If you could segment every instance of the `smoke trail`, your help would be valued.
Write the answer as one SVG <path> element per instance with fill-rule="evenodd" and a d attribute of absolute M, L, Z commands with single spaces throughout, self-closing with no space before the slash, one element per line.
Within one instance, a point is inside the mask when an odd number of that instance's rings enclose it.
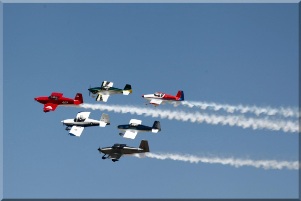
<path fill-rule="evenodd" d="M 148 108 L 144 108 L 132 106 L 126 106 L 114 105 L 112 106 L 96 104 L 82 104 L 80 107 L 96 110 L 96 109 L 103 110 L 111 111 L 117 113 L 127 113 L 141 115 L 156 117 L 159 117 L 163 119 L 174 119 L 180 121 L 189 121 L 193 123 L 205 123 L 215 125 L 225 125 L 242 127 L 242 128 L 263 129 L 278 131 L 280 130 L 286 132 L 299 132 L 298 122 L 278 120 L 263 119 L 249 118 L 243 117 L 245 116 L 229 115 L 225 116 L 221 115 L 212 115 L 196 112 L 194 113 L 181 111 L 161 110 L 157 108 L 152 109 Z"/>
<path fill-rule="evenodd" d="M 239 112 L 240 113 L 252 113 L 257 115 L 258 116 L 262 114 L 271 116 L 274 115 L 278 115 L 286 117 L 299 117 L 299 113 L 297 108 L 292 108 L 288 107 L 286 108 L 282 107 L 278 108 L 264 107 L 249 106 L 237 105 L 219 104 L 211 102 L 212 103 L 204 102 L 186 101 L 182 101 L 181 104 L 185 106 L 187 106 L 191 108 L 194 107 L 198 107 L 203 110 L 210 109 L 216 111 L 223 110 L 229 113 Z"/>
<path fill-rule="evenodd" d="M 191 155 L 185 155 L 166 153 L 158 153 L 160 154 L 152 153 L 146 153 L 145 155 L 146 157 L 158 159 L 163 160 L 169 159 L 171 160 L 187 162 L 194 163 L 200 163 L 198 162 L 205 163 L 215 164 L 228 165 L 233 166 L 237 168 L 245 166 L 249 166 L 257 168 L 270 169 L 276 169 L 280 170 L 285 168 L 291 170 L 298 170 L 300 166 L 300 164 L 296 161 L 288 161 L 266 160 L 261 160 L 241 159 L 230 157 L 231 158 L 209 157 L 202 157 Z M 140 158 L 141 157 L 137 154 L 133 156 L 135 156 Z"/>

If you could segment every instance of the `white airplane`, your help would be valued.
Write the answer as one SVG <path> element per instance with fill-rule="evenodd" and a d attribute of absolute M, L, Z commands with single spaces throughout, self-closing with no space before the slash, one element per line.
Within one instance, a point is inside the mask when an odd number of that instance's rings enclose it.
<path fill-rule="evenodd" d="M 68 130 L 70 135 L 80 137 L 85 127 L 96 126 L 105 127 L 106 125 L 110 125 L 110 123 L 109 116 L 106 114 L 102 114 L 100 121 L 88 118 L 90 114 L 90 112 L 79 112 L 76 117 L 77 118 L 72 119 L 68 119 L 61 121 L 63 124 L 67 126 L 66 129 L 67 130 Z"/>
<path fill-rule="evenodd" d="M 126 84 L 124 88 L 125 89 L 114 88 L 113 86 L 113 82 L 105 81 L 103 81 L 101 87 L 94 87 L 87 89 L 89 90 L 89 94 L 91 93 L 93 94 L 92 97 L 95 97 L 96 93 L 97 94 L 96 99 L 96 101 L 100 101 L 107 102 L 108 99 L 110 95 L 119 94 L 128 95 L 133 92 L 130 84 Z"/>
<path fill-rule="evenodd" d="M 125 138 L 135 139 L 135 138 L 139 131 L 140 132 L 148 132 L 159 133 L 157 132 L 161 131 L 161 126 L 159 121 L 155 121 L 152 127 L 141 125 L 142 121 L 140 120 L 135 119 L 131 119 L 129 123 L 130 124 L 123 125 L 119 125 L 117 128 L 122 132 L 118 134 Z"/>

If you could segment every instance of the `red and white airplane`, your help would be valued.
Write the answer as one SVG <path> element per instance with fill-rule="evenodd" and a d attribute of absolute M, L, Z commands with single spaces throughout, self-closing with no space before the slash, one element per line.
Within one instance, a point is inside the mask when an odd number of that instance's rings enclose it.
<path fill-rule="evenodd" d="M 142 95 L 142 97 L 148 100 L 150 100 L 150 104 L 152 104 L 156 106 L 160 105 L 163 102 L 172 102 L 183 101 L 184 99 L 184 92 L 180 90 L 179 90 L 176 95 L 177 96 L 169 95 L 171 94 L 166 94 L 161 92 L 157 92 L 153 94 L 150 94 Z"/>
<path fill-rule="evenodd" d="M 83 103 L 83 98 L 81 93 L 77 93 L 74 99 L 70 98 L 63 97 L 63 93 L 56 92 L 52 92 L 50 96 L 40 96 L 33 99 L 42 104 L 44 104 L 44 108 L 43 111 L 46 112 L 54 111 L 57 107 L 59 105 L 78 105 Z"/>

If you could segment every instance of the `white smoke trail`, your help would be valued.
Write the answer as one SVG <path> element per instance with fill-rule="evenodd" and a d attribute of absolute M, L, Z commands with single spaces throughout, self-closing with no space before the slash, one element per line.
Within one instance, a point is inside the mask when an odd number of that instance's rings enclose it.
<path fill-rule="evenodd" d="M 278 115 L 286 117 L 299 117 L 299 113 L 297 108 L 292 108 L 288 107 L 286 108 L 282 107 L 278 108 L 265 107 L 249 106 L 237 105 L 221 104 L 210 102 L 206 102 L 186 101 L 182 101 L 181 103 L 182 105 L 187 106 L 191 108 L 194 107 L 198 107 L 203 110 L 210 109 L 216 111 L 223 110 L 229 113 L 231 113 L 238 112 L 243 114 L 246 113 L 252 113 L 257 115 L 258 116 L 262 114 L 265 115 L 273 116 L 274 115 Z"/>
<path fill-rule="evenodd" d="M 229 115 L 225 116 L 221 115 L 212 115 L 196 112 L 195 113 L 180 111 L 163 110 L 156 108 L 152 109 L 148 108 L 144 108 L 132 106 L 125 106 L 115 105 L 111 106 L 98 104 L 83 104 L 79 107 L 87 108 L 95 110 L 97 109 L 110 111 L 118 113 L 127 113 L 141 115 L 156 117 L 159 117 L 163 119 L 174 119 L 180 121 L 189 121 L 193 123 L 205 123 L 215 125 L 219 124 L 222 125 L 236 126 L 244 128 L 261 129 L 265 129 L 277 131 L 281 130 L 285 132 L 299 132 L 298 122 L 278 120 L 263 119 L 249 118 L 242 116 Z"/>
<path fill-rule="evenodd" d="M 231 158 L 211 157 L 203 157 L 191 155 L 185 155 L 166 153 L 145 153 L 145 156 L 151 158 L 162 160 L 170 159 L 171 160 L 187 162 L 194 163 L 200 163 L 198 162 L 205 163 L 215 164 L 228 165 L 233 166 L 237 168 L 245 166 L 251 166 L 256 168 L 271 169 L 276 169 L 280 170 L 285 168 L 291 170 L 297 170 L 301 167 L 298 161 L 288 161 L 266 160 L 260 160 L 242 159 L 230 157 Z M 135 156 L 140 158 L 141 157 L 137 154 L 133 156 Z"/>

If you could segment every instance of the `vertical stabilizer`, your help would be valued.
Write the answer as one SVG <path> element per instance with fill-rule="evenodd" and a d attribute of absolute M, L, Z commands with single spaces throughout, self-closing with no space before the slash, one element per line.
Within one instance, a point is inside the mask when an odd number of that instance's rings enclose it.
<path fill-rule="evenodd" d="M 155 121 L 153 125 L 152 130 L 153 133 L 157 133 L 157 132 L 161 131 L 161 126 L 159 121 Z"/>
<path fill-rule="evenodd" d="M 123 90 L 123 95 L 130 95 L 128 94 L 132 93 L 132 89 L 130 84 L 126 84 Z"/>
<path fill-rule="evenodd" d="M 104 113 L 103 113 L 100 119 L 100 123 L 99 126 L 101 127 L 105 127 L 106 125 L 110 125 L 109 115 Z"/>
<path fill-rule="evenodd" d="M 79 101 L 81 105 L 82 102 L 83 104 L 83 98 L 81 93 L 77 93 L 74 99 Z"/>
<path fill-rule="evenodd" d="M 179 90 L 176 96 L 177 100 L 182 101 L 184 100 L 184 92 L 180 90 Z"/>
<path fill-rule="evenodd" d="M 141 142 L 139 148 L 143 149 L 144 152 L 149 152 L 149 148 L 148 141 L 146 140 L 141 140 Z"/>

